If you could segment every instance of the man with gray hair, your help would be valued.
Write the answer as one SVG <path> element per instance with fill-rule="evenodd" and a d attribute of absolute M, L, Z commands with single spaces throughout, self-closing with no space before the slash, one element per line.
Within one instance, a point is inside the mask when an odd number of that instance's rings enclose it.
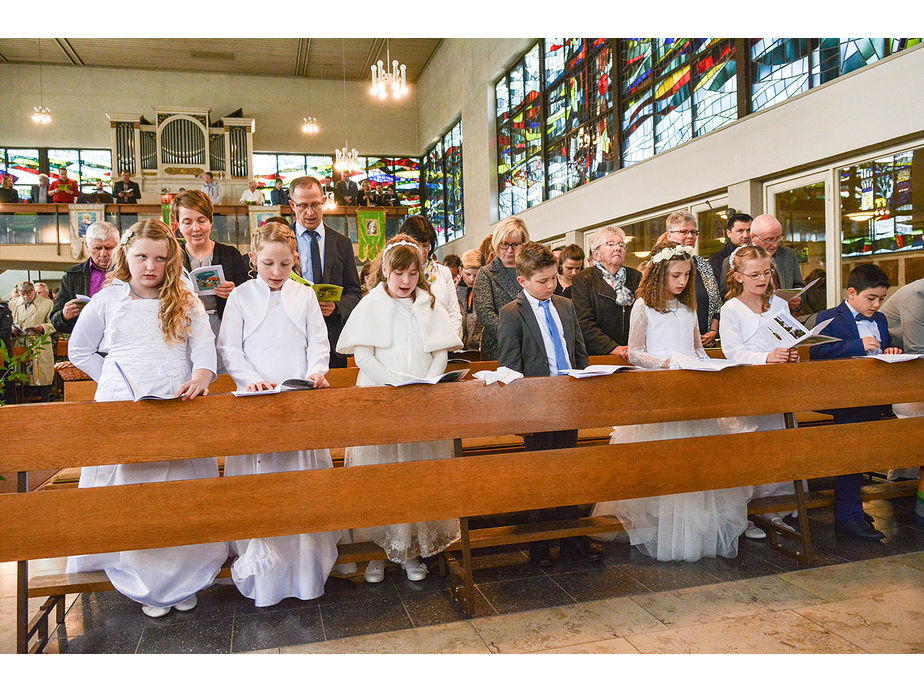
<path fill-rule="evenodd" d="M 89 256 L 87 260 L 68 269 L 62 278 L 58 295 L 51 314 L 51 323 L 58 332 L 71 333 L 85 301 L 77 298 L 78 294 L 91 297 L 101 289 L 109 266 L 112 253 L 119 243 L 120 235 L 119 229 L 109 222 L 101 221 L 92 224 L 87 228 L 84 243 Z"/>

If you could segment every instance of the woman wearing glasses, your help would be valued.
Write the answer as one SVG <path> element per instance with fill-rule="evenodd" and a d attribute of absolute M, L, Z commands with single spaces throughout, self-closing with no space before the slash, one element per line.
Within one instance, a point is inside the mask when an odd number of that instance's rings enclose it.
<path fill-rule="evenodd" d="M 721 293 L 709 260 L 694 254 L 697 312 L 700 333 L 703 347 L 714 344 L 719 328 L 719 315 L 722 304 Z M 696 244 L 699 233 L 695 216 L 688 212 L 679 210 L 668 215 L 666 222 L 666 239 L 678 243 L 692 250 Z"/>
<path fill-rule="evenodd" d="M 623 230 L 617 226 L 607 226 L 595 232 L 590 241 L 591 266 L 579 273 L 572 282 L 571 294 L 583 334 L 586 347 L 589 355 L 618 355 L 626 359 L 630 315 L 641 276 L 637 270 L 624 266 L 627 247 Z"/>
<path fill-rule="evenodd" d="M 482 359 L 487 360 L 496 360 L 498 351 L 497 330 L 499 323 L 499 309 L 515 299 L 521 290 L 516 273 L 516 258 L 523 244 L 529 240 L 529 235 L 524 222 L 516 217 L 508 217 L 500 222 L 496 228 L 492 237 L 492 247 L 496 256 L 493 261 L 479 270 L 474 283 L 474 304 L 478 320 L 484 327 L 481 345 Z"/>

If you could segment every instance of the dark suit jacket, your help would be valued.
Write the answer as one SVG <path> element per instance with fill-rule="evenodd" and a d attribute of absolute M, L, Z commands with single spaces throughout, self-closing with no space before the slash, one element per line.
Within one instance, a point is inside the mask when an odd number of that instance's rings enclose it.
<path fill-rule="evenodd" d="M 550 375 L 548 358 L 539 325 L 527 298 L 521 292 L 516 298 L 501 308 L 498 335 L 498 361 L 500 366 L 505 366 L 522 373 L 527 377 L 541 377 Z M 586 368 L 589 363 L 582 334 L 572 302 L 560 296 L 552 295 L 552 304 L 557 311 L 562 324 L 565 342 L 572 368 L 579 369 Z"/>
<path fill-rule="evenodd" d="M 110 204 L 114 203 L 113 196 L 104 191 L 100 192 L 95 191 L 90 193 L 85 193 L 79 196 L 77 202 L 83 204 Z"/>
<path fill-rule="evenodd" d="M 350 239 L 324 224 L 324 255 L 322 283 L 337 285 L 343 288 L 341 300 L 335 304 L 334 312 L 325 318 L 331 350 L 330 368 L 346 367 L 347 359 L 335 351 L 340 333 L 350 314 L 362 297 L 362 291 L 356 266 L 352 243 Z M 295 231 L 295 222 L 290 227 Z"/>
<path fill-rule="evenodd" d="M 593 266 L 584 270 L 574 277 L 571 289 L 571 296 L 583 335 L 587 350 L 590 355 L 608 355 L 618 346 L 627 346 L 631 310 L 632 306 L 620 306 L 616 301 L 616 293 L 603 278 L 601 271 Z M 626 267 L 626 277 L 625 286 L 633 292 L 637 291 L 642 275 L 634 268 Z"/>
<path fill-rule="evenodd" d="M 140 187 L 138 183 L 131 181 L 127 184 L 120 180 L 113 184 L 113 197 L 116 203 L 125 204 L 137 204 L 141 194 Z M 127 199 L 119 197 L 119 193 L 128 190 L 133 190 L 134 194 L 132 197 Z"/>
<path fill-rule="evenodd" d="M 709 262 L 712 268 L 716 280 L 724 296 L 725 281 L 722 275 L 723 262 L 729 257 L 736 247 L 726 237 L 726 241 L 721 249 L 709 257 Z"/>
<path fill-rule="evenodd" d="M 359 190 L 357 184 L 351 180 L 345 181 L 341 180 L 336 182 L 334 190 L 337 203 L 340 204 L 345 204 L 345 197 L 350 195 L 351 199 L 350 205 L 357 205 Z"/>
<path fill-rule="evenodd" d="M 31 203 L 39 203 L 38 197 L 39 193 L 40 187 L 39 185 L 31 185 Z M 53 195 L 48 191 L 48 187 L 46 187 L 46 203 L 52 203 L 52 199 Z M 50 188 L 50 182 L 49 185 Z"/>
<path fill-rule="evenodd" d="M 222 266 L 225 279 L 231 281 L 237 286 L 241 285 L 250 279 L 248 264 L 240 252 L 234 247 L 215 242 L 212 257 L 212 264 Z M 219 317 L 223 316 L 223 313 L 227 300 L 216 296 L 216 307 Z M 184 251 L 184 267 L 190 271 L 189 257 L 183 243 Z"/>
<path fill-rule="evenodd" d="M 271 205 L 284 205 L 288 204 L 288 190 L 284 188 L 280 189 L 276 189 L 275 186 L 271 191 Z"/>
<path fill-rule="evenodd" d="M 49 319 L 58 333 L 69 333 L 73 331 L 77 317 L 68 320 L 64 319 L 62 314 L 64 306 L 67 302 L 75 298 L 77 294 L 89 295 L 90 277 L 91 273 L 90 264 L 90 259 L 73 266 L 66 271 L 62 278 L 58 294 Z"/>
<path fill-rule="evenodd" d="M 812 346 L 810 350 L 810 360 L 839 359 L 865 355 L 866 351 L 863 346 L 856 321 L 847 306 L 844 301 L 836 307 L 822 311 L 817 316 L 816 325 L 830 318 L 835 318 L 821 333 L 838 338 L 842 341 Z M 891 414 L 891 407 L 886 405 L 833 410 L 828 413 L 833 414 L 836 423 L 845 423 L 875 420 L 882 416 Z M 873 316 L 881 337 L 880 343 L 883 350 L 892 346 L 887 320 L 883 314 L 877 311 Z"/>

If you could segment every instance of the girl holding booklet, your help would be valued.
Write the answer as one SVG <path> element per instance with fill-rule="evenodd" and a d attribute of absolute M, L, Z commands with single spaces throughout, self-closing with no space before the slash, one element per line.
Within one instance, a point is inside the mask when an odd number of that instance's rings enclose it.
<path fill-rule="evenodd" d="M 354 309 L 344 327 L 336 348 L 341 354 L 354 354 L 359 371 L 356 384 L 362 388 L 437 376 L 444 372 L 448 359 L 448 350 L 461 348 L 461 340 L 446 311 L 436 300 L 425 279 L 418 245 L 411 237 L 402 234 L 390 239 L 373 265 L 370 276 L 376 279 L 376 284 Z M 373 541 L 383 547 L 389 559 L 402 565 L 409 580 L 423 580 L 428 570 L 417 558 L 437 554 L 459 537 L 459 522 L 454 519 L 353 530 L 355 541 Z M 451 441 L 436 441 L 347 448 L 345 464 L 349 466 L 444 458 L 452 457 Z M 366 582 L 381 582 L 384 578 L 384 561 L 371 561 L 365 572 Z"/>
<path fill-rule="evenodd" d="M 737 363 L 757 365 L 786 363 L 799 361 L 798 349 L 778 347 L 779 342 L 767 328 L 765 323 L 776 313 L 789 310 L 787 302 L 774 293 L 770 255 L 760 246 L 741 246 L 730 255 L 730 267 L 727 278 L 726 302 L 721 309 L 720 334 L 722 348 L 726 358 Z M 776 430 L 785 428 L 783 413 L 747 417 L 747 421 L 757 430 Z M 791 481 L 754 486 L 754 497 L 790 494 L 792 490 Z M 745 536 L 754 539 L 764 538 L 766 533 L 749 521 Z M 785 512 L 765 516 L 781 524 Z"/>
<path fill-rule="evenodd" d="M 279 383 L 291 378 L 306 379 L 316 388 L 327 388 L 328 383 L 324 376 L 328 369 L 329 349 L 326 326 L 314 290 L 289 279 L 292 268 L 297 265 L 297 242 L 294 231 L 282 224 L 269 221 L 253 233 L 250 256 L 258 276 L 237 288 L 229 297 L 219 333 L 218 348 L 230 374 L 239 388 L 251 391 L 271 390 Z M 257 607 L 273 605 L 290 596 L 309 601 L 324 594 L 324 586 L 337 558 L 336 533 L 325 532 L 236 541 L 231 546 L 239 556 L 232 566 L 232 578 L 243 595 L 254 600 Z M 332 468 L 329 450 L 306 450 L 226 457 L 225 476 L 272 473 Z"/>
<path fill-rule="evenodd" d="M 600 503 L 595 506 L 594 515 L 617 515 L 624 525 L 632 543 L 643 553 L 660 561 L 676 560 L 695 561 L 702 557 L 736 557 L 739 536 L 747 527 L 747 503 L 752 494 L 751 486 Z M 631 312 L 628 342 L 628 360 L 634 365 L 652 369 L 677 367 L 671 362 L 674 353 L 701 359 L 708 358 L 703 348 L 697 320 L 694 272 L 691 250 L 675 242 L 665 241 L 655 245 L 636 294 L 637 298 Z M 746 430 L 739 418 L 722 418 L 620 426 L 615 426 L 611 435 L 611 444 L 718 435 Z"/>
<path fill-rule="evenodd" d="M 127 229 L 113 253 L 105 285 L 82 310 L 69 341 L 69 359 L 97 381 L 96 401 L 132 400 L 128 383 L 121 370 L 144 390 L 188 400 L 208 393 L 208 386 L 215 379 L 216 359 L 214 340 L 203 305 L 187 288 L 182 277 L 182 250 L 168 227 L 159 220 L 145 220 Z M 215 543 L 69 557 L 67 572 L 104 570 L 117 591 L 142 604 L 143 613 L 151 617 L 165 616 L 172 608 L 185 612 L 197 606 L 196 592 L 211 585 L 227 556 L 227 544 Z M 80 488 L 218 477 L 217 459 L 213 458 L 83 467 L 79 483 Z"/>

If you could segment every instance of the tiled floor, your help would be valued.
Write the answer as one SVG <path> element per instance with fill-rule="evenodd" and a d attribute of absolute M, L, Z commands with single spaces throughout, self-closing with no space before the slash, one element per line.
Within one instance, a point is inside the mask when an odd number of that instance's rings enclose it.
<path fill-rule="evenodd" d="M 422 583 L 409 583 L 398 569 L 390 569 L 383 584 L 371 585 L 332 578 L 323 597 L 308 603 L 291 599 L 270 608 L 256 608 L 231 585 L 216 585 L 201 593 L 197 609 L 155 620 L 145 617 L 136 604 L 112 591 L 76 597 L 48 650 L 52 652 L 115 653 L 212 653 L 247 652 L 348 653 L 479 652 L 483 653 L 788 652 L 840 653 L 924 651 L 924 530 L 914 525 L 913 498 L 866 504 L 888 539 L 877 545 L 834 535 L 830 510 L 811 513 L 811 527 L 818 556 L 817 567 L 807 569 L 769 548 L 766 541 L 742 540 L 737 559 L 705 559 L 695 563 L 657 563 L 622 543 L 607 544 L 603 564 L 559 564 L 544 570 L 529 564 L 524 550 L 485 554 L 476 558 L 476 618 L 467 618 L 449 599 L 446 579 L 433 573 Z M 15 565 L 2 564 L 0 576 L 0 652 L 14 652 Z M 58 571 L 55 561 L 34 564 L 33 570 Z"/>

